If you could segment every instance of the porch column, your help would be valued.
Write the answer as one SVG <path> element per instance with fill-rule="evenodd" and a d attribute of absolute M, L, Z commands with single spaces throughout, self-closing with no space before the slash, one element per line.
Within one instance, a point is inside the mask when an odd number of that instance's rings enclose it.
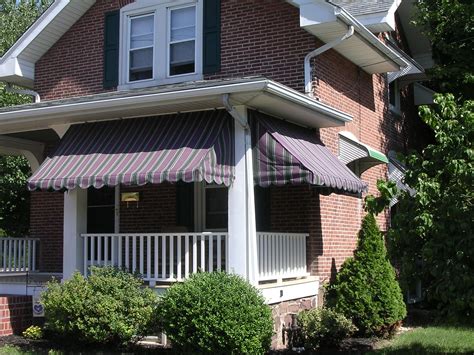
<path fill-rule="evenodd" d="M 74 188 L 76 189 L 66 191 L 64 194 L 64 212 L 63 247 L 63 279 L 69 279 L 76 270 L 82 272 L 84 264 L 83 255 L 83 244 L 80 235 L 87 232 L 87 189 Z"/>
<path fill-rule="evenodd" d="M 228 248 L 228 263 L 230 272 L 232 272 L 240 275 L 254 285 L 258 283 L 258 269 L 256 247 L 255 206 L 254 202 L 253 171 L 251 141 L 250 129 L 243 127 L 236 119 L 235 124 L 235 180 L 229 189 L 228 208 L 228 227 L 229 233 Z M 238 106 L 233 108 L 232 116 L 238 115 L 243 119 L 248 122 L 246 106 Z"/>

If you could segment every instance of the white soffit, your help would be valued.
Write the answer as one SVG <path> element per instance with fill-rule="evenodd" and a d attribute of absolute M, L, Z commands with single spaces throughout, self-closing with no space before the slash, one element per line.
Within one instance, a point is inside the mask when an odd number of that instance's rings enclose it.
<path fill-rule="evenodd" d="M 348 39 L 337 45 L 334 49 L 349 60 L 360 67 L 369 74 L 382 73 L 398 71 L 407 65 L 400 55 L 383 43 L 361 23 L 353 16 L 343 9 L 324 1 L 312 0 L 294 0 L 292 3 L 300 8 L 300 26 L 326 43 L 344 35 L 347 31 L 348 26 L 352 25 L 356 33 Z"/>
<path fill-rule="evenodd" d="M 90 7 L 94 4 L 96 0 L 55 0 L 53 4 L 42 14 L 0 59 L 0 80 L 27 87 L 33 87 L 34 81 L 34 70 L 35 64 L 61 37 Z"/>

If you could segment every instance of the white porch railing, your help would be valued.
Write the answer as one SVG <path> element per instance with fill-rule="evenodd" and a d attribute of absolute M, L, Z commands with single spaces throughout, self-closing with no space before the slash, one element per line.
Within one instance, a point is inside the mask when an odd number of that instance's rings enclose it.
<path fill-rule="evenodd" d="M 307 234 L 293 233 L 283 233 L 257 232 L 257 242 L 259 273 L 259 281 L 280 280 L 290 278 L 307 276 L 306 255 L 306 242 Z"/>
<path fill-rule="evenodd" d="M 37 246 L 40 240 L 29 238 L 0 238 L 0 273 L 25 272 L 29 272 L 36 271 L 36 258 Z"/>
<path fill-rule="evenodd" d="M 145 280 L 153 284 L 159 281 L 179 281 L 200 270 L 210 272 L 217 270 L 227 270 L 227 233 L 163 233 L 161 234 L 82 234 L 83 242 L 84 264 L 83 271 L 84 275 L 88 275 L 88 270 L 91 265 L 102 266 L 111 265 L 126 269 L 132 272 L 139 272 Z"/>

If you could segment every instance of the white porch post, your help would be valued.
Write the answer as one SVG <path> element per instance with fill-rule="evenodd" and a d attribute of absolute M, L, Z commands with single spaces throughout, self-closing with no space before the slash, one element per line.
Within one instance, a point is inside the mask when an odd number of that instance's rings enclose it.
<path fill-rule="evenodd" d="M 76 189 L 66 191 L 64 194 L 64 207 L 63 252 L 63 279 L 69 279 L 75 271 L 81 271 L 83 268 L 83 244 L 79 234 L 87 232 L 87 189 L 74 188 Z"/>
<path fill-rule="evenodd" d="M 257 261 L 256 244 L 255 210 L 254 197 L 252 155 L 250 130 L 243 127 L 236 119 L 235 124 L 235 180 L 229 189 L 228 210 L 228 228 L 229 232 L 228 247 L 228 263 L 230 271 L 240 275 L 253 284 L 257 284 L 258 265 Z M 232 115 L 238 115 L 247 122 L 247 110 L 245 106 L 233 107 Z"/>

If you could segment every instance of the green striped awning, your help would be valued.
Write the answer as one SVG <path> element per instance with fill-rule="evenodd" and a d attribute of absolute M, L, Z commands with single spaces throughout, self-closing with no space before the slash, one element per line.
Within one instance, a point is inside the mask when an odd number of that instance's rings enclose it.
<path fill-rule="evenodd" d="M 370 146 L 359 141 L 351 132 L 344 131 L 339 133 L 339 158 L 345 165 L 355 161 L 359 161 L 359 169 L 360 173 L 376 165 L 390 163 L 386 155 Z"/>

